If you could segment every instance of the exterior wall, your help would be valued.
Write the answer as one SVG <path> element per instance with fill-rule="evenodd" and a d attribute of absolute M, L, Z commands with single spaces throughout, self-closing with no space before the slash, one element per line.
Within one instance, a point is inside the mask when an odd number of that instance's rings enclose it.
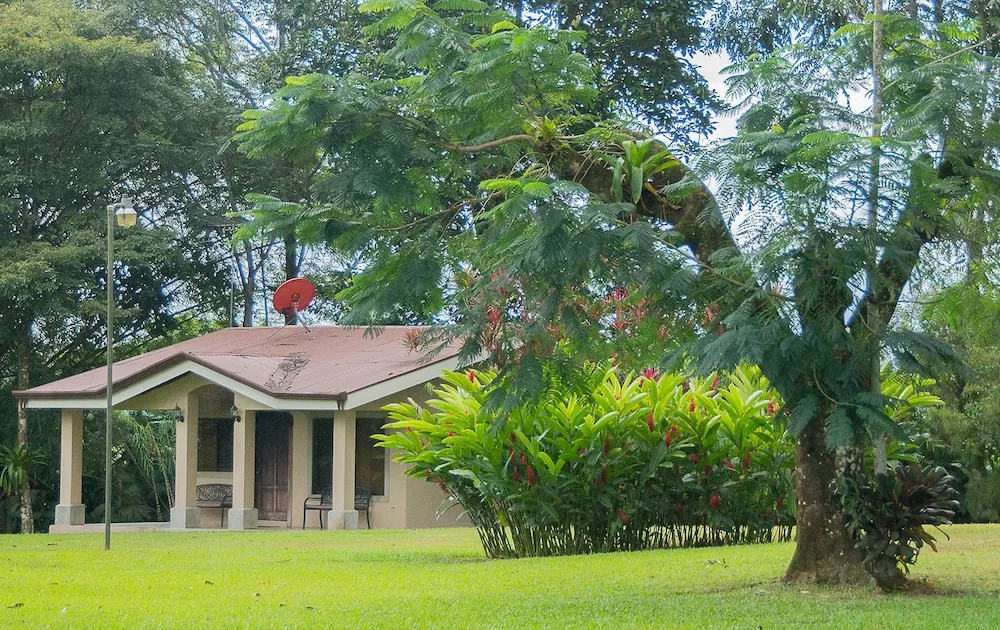
<path fill-rule="evenodd" d="M 456 504 L 438 519 L 438 509 L 446 506 L 441 504 L 446 497 L 437 485 L 422 479 L 407 477 L 403 472 L 406 467 L 394 460 L 394 452 L 390 451 L 386 482 L 388 487 L 386 496 L 373 498 L 371 517 L 373 528 L 423 528 L 472 525 L 467 517 L 457 520 L 462 508 Z M 404 402 L 411 399 L 419 404 L 424 403 L 432 396 L 425 383 L 360 407 L 357 411 L 381 411 L 382 406 L 395 402 Z M 432 386 L 438 382 L 433 380 Z"/>

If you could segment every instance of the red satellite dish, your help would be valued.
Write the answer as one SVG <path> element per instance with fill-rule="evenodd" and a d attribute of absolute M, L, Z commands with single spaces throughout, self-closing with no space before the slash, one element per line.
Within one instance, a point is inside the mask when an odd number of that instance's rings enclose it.
<path fill-rule="evenodd" d="M 299 277 L 288 280 L 281 284 L 274 293 L 273 298 L 274 309 L 285 315 L 293 315 L 297 318 L 299 312 L 307 308 L 315 297 L 315 287 L 312 282 L 307 279 Z"/>

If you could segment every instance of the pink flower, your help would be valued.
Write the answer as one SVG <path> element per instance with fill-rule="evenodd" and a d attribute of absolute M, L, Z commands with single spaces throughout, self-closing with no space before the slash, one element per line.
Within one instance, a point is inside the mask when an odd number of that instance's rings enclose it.
<path fill-rule="evenodd" d="M 646 367 L 642 372 L 642 376 L 647 379 L 651 380 L 655 379 L 656 375 L 655 370 L 651 367 Z"/>
<path fill-rule="evenodd" d="M 469 380 L 474 383 L 475 381 L 475 374 L 473 370 L 469 370 L 468 375 Z"/>
<path fill-rule="evenodd" d="M 709 504 L 712 509 L 719 509 L 721 503 L 721 499 L 718 494 L 713 494 L 709 501 Z"/>
<path fill-rule="evenodd" d="M 623 524 L 627 524 L 629 521 L 629 519 L 623 509 L 618 509 L 618 514 L 619 518 Z"/>

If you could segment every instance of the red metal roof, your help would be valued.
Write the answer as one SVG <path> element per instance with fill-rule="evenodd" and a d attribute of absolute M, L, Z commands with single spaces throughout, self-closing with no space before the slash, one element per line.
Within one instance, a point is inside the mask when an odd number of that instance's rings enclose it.
<path fill-rule="evenodd" d="M 312 326 L 309 333 L 301 326 L 258 328 L 227 328 L 114 363 L 114 391 L 185 360 L 189 360 L 277 398 L 308 398 L 345 399 L 348 394 L 458 355 L 457 345 L 442 351 L 427 361 L 406 343 L 406 335 L 423 329 L 413 327 L 391 326 L 379 329 L 380 334 L 365 336 L 366 329 L 335 326 Z M 26 390 L 13 392 L 18 399 L 85 398 L 105 396 L 106 366 Z"/>

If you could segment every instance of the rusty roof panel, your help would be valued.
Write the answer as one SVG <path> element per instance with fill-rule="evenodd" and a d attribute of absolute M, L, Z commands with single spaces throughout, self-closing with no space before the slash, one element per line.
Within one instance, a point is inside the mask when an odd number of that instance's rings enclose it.
<path fill-rule="evenodd" d="M 320 398 L 341 397 L 427 365 L 420 352 L 411 350 L 405 341 L 408 334 L 421 328 L 394 326 L 381 328 L 378 335 L 365 335 L 366 329 L 335 326 L 313 326 L 308 333 L 304 327 L 227 328 L 114 363 L 114 390 L 119 389 L 185 360 L 190 360 L 275 397 Z M 105 396 L 106 368 L 102 367 L 14 394 L 21 399 Z M 457 356 L 458 347 L 454 346 L 435 355 L 429 362 L 434 363 Z"/>

